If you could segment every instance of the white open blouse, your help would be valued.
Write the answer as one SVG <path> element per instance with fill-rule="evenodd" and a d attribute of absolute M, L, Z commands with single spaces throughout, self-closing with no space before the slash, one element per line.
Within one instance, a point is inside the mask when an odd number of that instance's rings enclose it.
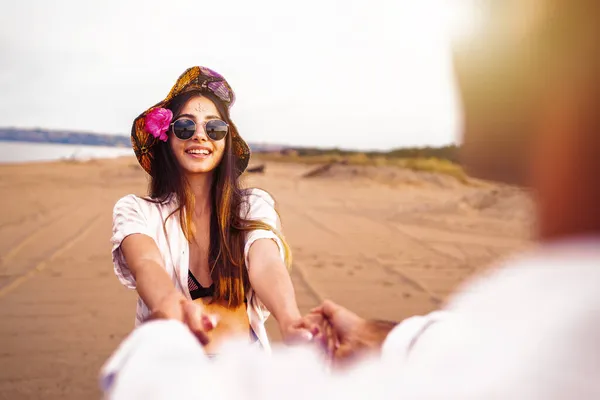
<path fill-rule="evenodd" d="M 171 200 L 161 204 L 154 203 L 133 195 L 128 195 L 117 201 L 113 211 L 112 255 L 115 273 L 122 284 L 130 289 L 136 289 L 136 283 L 123 255 L 120 246 L 124 238 L 132 234 L 144 234 L 154 239 L 163 258 L 164 267 L 171 278 L 176 288 L 187 297 L 191 299 L 188 287 L 189 253 L 189 244 L 180 225 L 179 218 L 175 215 L 167 220 L 166 227 L 167 237 L 163 228 L 164 221 L 178 205 L 173 195 Z M 251 220 L 259 220 L 279 230 L 280 226 L 278 215 L 275 210 L 273 197 L 261 189 L 248 189 L 245 193 L 247 201 L 241 211 L 244 218 Z M 250 325 L 265 351 L 270 351 L 269 341 L 264 324 L 270 314 L 251 288 L 247 294 L 247 313 Z M 271 239 L 277 243 L 282 259 L 285 257 L 284 248 L 279 238 L 271 230 L 255 230 L 247 233 L 244 251 L 246 266 L 248 266 L 248 255 L 251 244 L 260 239 Z M 138 325 L 149 316 L 150 311 L 142 299 L 138 297 L 135 323 Z"/>

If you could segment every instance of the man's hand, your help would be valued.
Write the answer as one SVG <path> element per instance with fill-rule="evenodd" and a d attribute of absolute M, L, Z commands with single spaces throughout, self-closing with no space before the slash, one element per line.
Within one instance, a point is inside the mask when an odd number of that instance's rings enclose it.
<path fill-rule="evenodd" d="M 363 356 L 379 353 L 382 345 L 389 332 L 395 327 L 396 323 L 383 321 L 365 320 L 354 313 L 330 301 L 325 301 L 322 305 L 312 310 L 310 314 L 321 315 L 326 320 L 330 328 L 324 331 L 322 330 L 317 337 L 323 344 L 326 344 L 328 351 L 333 357 L 334 364 L 338 366 L 343 366 Z"/>
<path fill-rule="evenodd" d="M 174 291 L 163 298 L 152 312 L 146 321 L 160 319 L 174 319 L 179 321 L 185 323 L 192 332 L 198 339 L 203 346 L 209 343 L 207 332 L 213 329 L 216 325 L 216 319 L 212 316 L 204 313 L 202 306 L 186 298 L 180 293 Z"/>

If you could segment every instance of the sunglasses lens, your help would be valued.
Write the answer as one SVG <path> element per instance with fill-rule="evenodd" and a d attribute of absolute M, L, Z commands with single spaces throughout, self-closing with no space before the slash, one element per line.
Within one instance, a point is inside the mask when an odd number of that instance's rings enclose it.
<path fill-rule="evenodd" d="M 218 120 L 211 120 L 206 123 L 206 133 L 209 138 L 216 141 L 223 139 L 227 135 L 228 131 L 228 125 L 224 121 Z"/>
<path fill-rule="evenodd" d="M 189 119 L 180 119 L 175 121 L 173 125 L 173 132 L 175 136 L 182 140 L 186 140 L 191 138 L 194 134 L 196 129 L 196 125 L 194 121 Z"/>

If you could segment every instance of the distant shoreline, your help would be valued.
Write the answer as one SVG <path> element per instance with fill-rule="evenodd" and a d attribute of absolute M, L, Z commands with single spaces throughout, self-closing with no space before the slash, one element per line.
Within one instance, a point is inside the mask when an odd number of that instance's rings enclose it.
<path fill-rule="evenodd" d="M 102 158 L 113 158 L 123 156 L 135 156 L 131 147 L 108 146 L 65 143 L 49 143 L 29 141 L 5 140 L 0 142 L 0 164 L 17 164 L 33 162 L 38 162 L 59 161 L 63 160 L 72 161 L 83 161 Z"/>
<path fill-rule="evenodd" d="M 57 131 L 41 129 L 0 128 L 0 141 L 9 142 L 28 142 L 48 144 L 87 145 L 85 146 L 122 147 L 131 147 L 130 136 L 116 135 L 105 135 L 93 133 L 86 133 L 67 131 Z"/>
<path fill-rule="evenodd" d="M 103 147 L 126 148 L 132 145 L 127 146 L 120 144 L 91 143 L 80 142 L 70 141 L 53 141 L 39 140 L 29 139 L 31 140 L 16 138 L 0 138 L 0 142 L 23 143 L 49 144 L 63 145 L 86 146 Z"/>

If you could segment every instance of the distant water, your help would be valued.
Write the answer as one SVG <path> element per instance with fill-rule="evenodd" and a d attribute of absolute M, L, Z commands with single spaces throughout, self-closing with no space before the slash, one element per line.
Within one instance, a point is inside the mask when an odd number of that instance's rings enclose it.
<path fill-rule="evenodd" d="M 14 163 L 40 161 L 49 161 L 67 159 L 86 160 L 98 158 L 112 158 L 133 155 L 133 150 L 129 148 L 106 147 L 96 146 L 38 143 L 22 142 L 0 141 L 0 163 Z"/>

